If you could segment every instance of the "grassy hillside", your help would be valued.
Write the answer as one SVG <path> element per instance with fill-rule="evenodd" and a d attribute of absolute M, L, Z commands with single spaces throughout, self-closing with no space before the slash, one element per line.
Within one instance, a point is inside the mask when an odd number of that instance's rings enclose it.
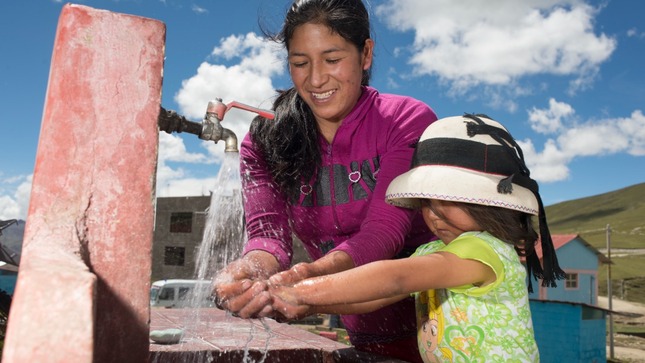
<path fill-rule="evenodd" d="M 546 207 L 546 212 L 552 234 L 567 233 L 573 233 L 578 234 L 585 240 L 595 247 L 604 251 L 607 246 L 607 238 L 606 227 L 610 226 L 611 259 L 613 263 L 611 267 L 612 292 L 614 296 L 627 300 L 645 303 L 645 254 L 640 253 L 624 253 L 619 249 L 645 249 L 645 182 L 630 187 L 599 195 L 560 203 Z M 598 274 L 598 281 L 599 293 L 606 296 L 607 290 L 608 265 L 602 265 Z"/>
<path fill-rule="evenodd" d="M 611 229 L 610 238 L 612 249 L 625 248 L 645 248 L 645 182 L 633 186 L 600 195 L 554 204 L 545 208 L 548 221 L 552 233 L 572 233 L 579 234 L 588 242 L 598 249 L 606 247 L 606 226 L 609 225 Z"/>

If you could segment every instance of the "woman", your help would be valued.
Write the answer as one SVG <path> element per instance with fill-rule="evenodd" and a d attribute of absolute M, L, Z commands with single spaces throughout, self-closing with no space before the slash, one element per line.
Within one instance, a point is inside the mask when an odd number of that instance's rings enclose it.
<path fill-rule="evenodd" d="M 394 177 L 408 170 L 415 145 L 424 129 L 438 118 L 425 103 L 407 97 L 383 94 L 368 86 L 375 42 L 370 37 L 369 15 L 361 0 L 297 0 L 288 12 L 281 32 L 272 38 L 284 44 L 288 53 L 289 70 L 294 87 L 280 93 L 274 104 L 276 120 L 256 118 L 242 143 L 240 153 L 248 240 L 243 257 L 226 267 L 216 278 L 215 291 L 221 306 L 244 318 L 272 316 L 271 299 L 267 291 L 267 278 L 273 283 L 292 283 L 305 278 L 330 274 L 378 260 L 407 256 L 419 245 L 434 238 L 417 212 L 385 204 L 385 190 Z M 417 348 L 413 300 L 411 298 L 369 314 L 341 316 L 352 343 L 357 349 L 415 362 L 421 362 Z M 300 239 L 313 262 L 296 265 L 290 269 L 292 252 L 292 233 Z"/>

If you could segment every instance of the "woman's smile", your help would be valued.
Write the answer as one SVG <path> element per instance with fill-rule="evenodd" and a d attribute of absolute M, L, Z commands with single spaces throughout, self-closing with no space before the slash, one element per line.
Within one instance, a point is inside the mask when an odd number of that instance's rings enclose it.
<path fill-rule="evenodd" d="M 325 100 L 329 98 L 330 96 L 336 92 L 336 90 L 332 90 L 322 93 L 318 93 L 312 92 L 312 96 L 317 100 Z"/>

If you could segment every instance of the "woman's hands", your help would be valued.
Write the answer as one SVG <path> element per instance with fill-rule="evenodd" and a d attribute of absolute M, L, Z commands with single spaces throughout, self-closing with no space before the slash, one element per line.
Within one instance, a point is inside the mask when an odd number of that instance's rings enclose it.
<path fill-rule="evenodd" d="M 295 305 L 293 300 L 284 300 L 278 295 L 273 297 L 272 290 L 279 294 L 288 291 L 288 287 L 310 276 L 315 276 L 317 272 L 311 263 L 300 263 L 288 270 L 276 273 L 279 269 L 278 263 L 274 256 L 264 251 L 252 251 L 241 258 L 231 263 L 221 270 L 215 278 L 213 284 L 213 294 L 216 300 L 216 304 L 220 309 L 224 309 L 241 318 L 254 318 L 271 317 L 277 320 L 291 320 L 306 316 L 306 308 Z"/>
<path fill-rule="evenodd" d="M 253 318 L 270 316 L 273 311 L 271 304 L 271 298 L 267 290 L 267 278 L 279 270 L 279 265 L 274 256 L 266 252 L 257 250 L 250 252 L 243 257 L 231 263 L 221 270 L 215 278 L 213 284 L 213 293 L 218 307 L 229 311 L 242 318 Z"/>
<path fill-rule="evenodd" d="M 258 250 L 248 253 L 243 257 L 231 263 L 218 273 L 213 283 L 213 294 L 216 298 L 216 305 L 242 318 L 251 318 L 272 317 L 279 321 L 297 319 L 315 313 L 314 307 L 300 304 L 296 297 L 297 289 L 292 288 L 293 285 L 307 278 L 324 275 L 353 267 L 353 263 L 347 254 L 340 252 L 332 253 L 312 263 L 299 263 L 287 270 L 279 272 L 279 265 L 275 257 L 267 252 Z"/>

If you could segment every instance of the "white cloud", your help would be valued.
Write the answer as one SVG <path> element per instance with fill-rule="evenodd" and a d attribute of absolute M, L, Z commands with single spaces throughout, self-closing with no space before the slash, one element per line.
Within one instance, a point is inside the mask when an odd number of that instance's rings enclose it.
<path fill-rule="evenodd" d="M 199 14 L 207 14 L 209 11 L 206 9 L 202 7 L 198 6 L 194 4 L 193 4 L 191 8 L 194 13 Z"/>
<path fill-rule="evenodd" d="M 11 194 L 0 195 L 0 219 L 4 220 L 9 219 L 26 219 L 29 204 L 29 200 L 32 182 L 32 175 L 22 176 L 2 180 L 2 190 L 8 189 L 13 190 Z M 9 184 L 7 189 L 4 184 Z"/>
<path fill-rule="evenodd" d="M 630 37 L 634 37 L 638 38 L 643 39 L 645 38 L 645 32 L 640 31 L 636 28 L 632 28 L 627 31 L 627 36 Z"/>
<path fill-rule="evenodd" d="M 629 117 L 621 118 L 609 118 L 587 123 L 582 125 L 576 125 L 564 131 L 558 138 L 558 142 L 565 153 L 577 156 L 596 156 L 620 153 L 625 153 L 636 156 L 641 156 L 645 155 L 645 117 L 641 110 L 635 110 Z"/>
<path fill-rule="evenodd" d="M 645 156 L 645 117 L 641 110 L 635 110 L 629 117 L 619 118 L 609 118 L 580 122 L 574 117 L 575 111 L 569 104 L 550 99 L 548 109 L 540 109 L 534 108 L 529 111 L 529 120 L 536 131 L 555 134 L 546 141 L 542 151 L 537 151 L 531 139 L 518 142 L 524 151 L 527 165 L 532 172 L 532 176 L 538 181 L 549 182 L 559 181 L 568 178 L 569 174 L 568 164 L 574 159 L 582 157 L 592 157 L 622 153 L 638 156 Z"/>
<path fill-rule="evenodd" d="M 570 85 L 572 91 L 588 86 L 595 77 L 601 64 L 607 60 L 616 47 L 616 40 L 605 35 L 594 33 L 593 22 L 598 10 L 580 0 L 536 0 L 526 1 L 504 0 L 491 1 L 407 0 L 390 0 L 376 8 L 376 13 L 393 29 L 401 31 L 414 31 L 415 37 L 409 60 L 416 74 L 437 76 L 441 82 L 448 85 L 452 93 L 460 94 L 479 85 L 500 86 L 511 85 L 522 77 L 547 74 L 572 77 Z"/>
<path fill-rule="evenodd" d="M 187 151 L 182 137 L 177 134 L 168 134 L 162 131 L 159 135 L 159 153 L 158 157 L 161 162 L 166 160 L 170 161 L 193 163 L 207 163 L 213 161 L 208 159 L 206 155 L 199 153 L 191 153 Z"/>
<path fill-rule="evenodd" d="M 569 170 L 568 165 L 571 160 L 569 156 L 564 154 L 558 147 L 554 140 L 547 140 L 541 152 L 537 151 L 531 140 L 527 139 L 522 141 L 517 140 L 524 153 L 526 163 L 531 172 L 531 177 L 540 182 L 553 182 L 565 180 L 569 177 Z"/>
<path fill-rule="evenodd" d="M 242 36 L 232 36 L 220 40 L 220 46 L 211 51 L 215 61 L 229 61 L 236 60 L 240 62 L 229 66 L 221 64 L 202 63 L 197 70 L 196 74 L 183 82 L 182 87 L 176 94 L 175 99 L 179 105 L 183 114 L 188 117 L 201 119 L 204 115 L 209 101 L 219 97 L 226 104 L 232 101 L 237 101 L 256 107 L 271 108 L 271 98 L 276 94 L 271 78 L 282 75 L 285 70 L 284 57 L 274 43 L 265 42 L 252 33 Z M 240 114 L 236 117 L 226 118 L 225 122 L 249 124 L 249 117 L 244 117 Z"/>
<path fill-rule="evenodd" d="M 214 188 L 216 177 L 213 171 L 213 177 L 200 179 L 198 178 L 180 178 L 167 180 L 166 183 L 157 187 L 157 197 L 163 197 L 188 196 L 198 196 L 209 195 Z"/>
<path fill-rule="evenodd" d="M 275 75 L 279 75 L 284 73 L 286 65 L 284 61 L 286 55 L 281 45 L 267 41 L 253 33 L 249 33 L 243 36 L 239 36 L 233 35 L 220 40 L 220 46 L 214 48 L 211 54 L 217 58 L 222 58 L 228 60 L 239 58 L 240 60 L 239 67 L 243 70 L 252 72 L 262 77 L 270 77 Z"/>
<path fill-rule="evenodd" d="M 2 195 L 4 196 L 0 196 L 0 220 L 15 219 L 25 219 L 20 214 L 20 209 L 18 204 L 15 199 L 6 195 Z"/>
<path fill-rule="evenodd" d="M 534 107 L 529 113 L 529 121 L 533 130 L 540 133 L 547 134 L 555 133 L 560 130 L 562 126 L 563 118 L 567 119 L 573 116 L 575 112 L 571 106 L 565 103 L 556 101 L 552 97 L 549 101 L 549 109 L 538 109 Z"/>
<path fill-rule="evenodd" d="M 645 156 L 645 117 L 641 110 L 636 110 L 627 118 L 620 118 L 614 120 L 621 133 L 629 136 L 628 144 L 626 150 L 630 155 L 637 156 Z"/>

